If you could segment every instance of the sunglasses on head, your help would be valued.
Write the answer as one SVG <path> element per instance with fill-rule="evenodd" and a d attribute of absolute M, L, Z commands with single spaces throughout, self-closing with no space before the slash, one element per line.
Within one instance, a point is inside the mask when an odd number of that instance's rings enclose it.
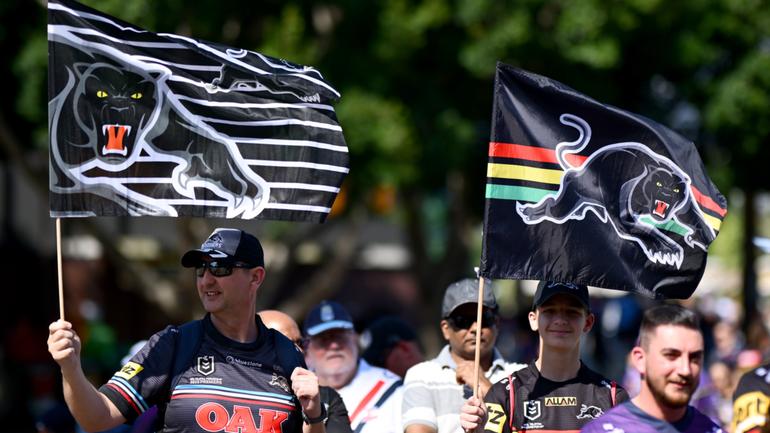
<path fill-rule="evenodd" d="M 208 269 L 212 276 L 218 277 L 231 276 L 233 268 L 251 268 L 254 266 L 241 262 L 228 263 L 226 264 L 213 261 L 210 262 L 205 262 L 195 268 L 195 273 L 197 277 L 203 277 L 206 269 Z"/>
<path fill-rule="evenodd" d="M 455 314 L 451 314 L 447 319 L 454 328 L 459 329 L 468 329 L 476 322 L 477 318 L 476 314 L 471 315 Z M 494 312 L 487 310 L 483 310 L 481 324 L 482 328 L 488 328 L 495 325 L 496 315 Z"/>

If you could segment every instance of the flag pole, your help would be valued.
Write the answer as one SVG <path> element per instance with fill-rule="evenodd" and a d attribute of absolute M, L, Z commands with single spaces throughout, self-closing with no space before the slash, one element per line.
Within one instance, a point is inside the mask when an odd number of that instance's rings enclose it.
<path fill-rule="evenodd" d="M 482 327 L 482 318 L 483 302 L 484 284 L 485 278 L 479 276 L 479 285 L 477 305 L 476 333 L 474 367 L 474 372 L 473 393 L 474 397 L 479 397 L 480 350 Z"/>
<path fill-rule="evenodd" d="M 57 216 L 56 221 L 56 235 L 57 263 L 58 285 L 59 309 L 60 317 L 61 321 L 65 319 L 64 304 L 63 279 L 63 274 L 61 240 L 61 220 Z"/>

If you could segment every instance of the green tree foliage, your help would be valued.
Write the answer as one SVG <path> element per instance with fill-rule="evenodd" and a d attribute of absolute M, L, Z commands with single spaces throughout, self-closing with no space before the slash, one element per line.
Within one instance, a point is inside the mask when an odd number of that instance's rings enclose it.
<path fill-rule="evenodd" d="M 673 3 L 660 0 L 351 0 L 329 1 L 298 0 L 255 2 L 232 0 L 213 1 L 87 0 L 87 4 L 151 30 L 180 33 L 255 50 L 317 67 L 344 96 L 336 108 L 350 147 L 352 167 L 348 183 L 348 209 L 365 204 L 371 191 L 384 185 L 395 188 L 399 202 L 390 216 L 412 227 L 412 243 L 426 286 L 440 286 L 458 275 L 435 276 L 431 270 L 454 263 L 451 273 L 464 272 L 478 258 L 452 255 L 451 246 L 470 247 L 464 232 L 481 218 L 494 67 L 498 60 L 552 77 L 602 101 L 649 116 L 678 128 L 694 139 L 724 192 L 733 187 L 768 189 L 768 136 L 770 129 L 770 6 L 767 0 L 693 0 Z M 13 129 L 30 150 L 45 148 L 46 121 L 44 8 L 20 0 L 3 2 L 0 46 L 13 68 L 3 78 L 16 84 L 2 103 L 2 115 L 16 121 Z M 426 254 L 435 250 L 436 238 L 441 239 L 445 254 Z M 444 215 L 443 224 L 436 224 L 436 215 Z M 443 211 L 435 212 L 436 203 L 443 203 Z"/>

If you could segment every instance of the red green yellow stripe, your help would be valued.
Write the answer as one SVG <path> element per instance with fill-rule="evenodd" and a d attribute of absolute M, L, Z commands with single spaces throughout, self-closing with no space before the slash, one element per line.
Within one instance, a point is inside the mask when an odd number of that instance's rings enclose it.
<path fill-rule="evenodd" d="M 488 163 L 487 177 L 494 178 L 524 180 L 557 185 L 560 184 L 561 178 L 564 172 L 561 170 L 546 169 L 519 165 L 508 164 Z"/>
<path fill-rule="evenodd" d="M 537 202 L 549 195 L 555 194 L 556 191 L 529 187 L 493 184 L 486 184 L 486 199 L 492 199 L 513 200 L 531 202 Z"/>
<path fill-rule="evenodd" d="M 529 181 L 554 185 L 559 185 L 564 172 L 560 169 L 552 169 L 533 167 L 516 164 L 506 164 L 494 162 L 488 163 L 487 178 L 507 179 Z M 558 164 L 554 150 L 516 144 L 496 142 L 490 142 L 489 149 L 489 157 L 507 158 Z M 486 198 L 535 202 L 539 202 L 543 197 L 557 193 L 552 190 L 521 186 L 503 185 L 491 183 L 486 186 Z M 717 214 L 720 218 L 715 217 L 702 211 L 701 214 L 705 220 L 715 231 L 719 231 L 723 218 L 726 214 L 726 209 L 722 208 L 708 196 L 700 192 L 695 186 L 691 185 L 692 196 L 700 206 Z M 578 167 L 584 163 L 587 157 L 568 153 L 565 157 L 574 167 Z M 672 227 L 660 227 L 671 231 L 679 232 L 683 230 Z"/>
<path fill-rule="evenodd" d="M 507 143 L 495 142 L 490 142 L 489 149 L 489 157 L 495 157 L 510 158 L 527 160 L 532 161 L 559 164 L 554 150 L 544 148 Z M 581 166 L 587 157 L 575 154 L 566 154 L 565 159 L 574 167 Z"/>
<path fill-rule="evenodd" d="M 722 208 L 708 196 L 702 193 L 693 185 L 691 185 L 691 190 L 696 201 L 699 205 L 716 213 L 722 218 L 724 218 L 726 214 L 727 210 Z"/>

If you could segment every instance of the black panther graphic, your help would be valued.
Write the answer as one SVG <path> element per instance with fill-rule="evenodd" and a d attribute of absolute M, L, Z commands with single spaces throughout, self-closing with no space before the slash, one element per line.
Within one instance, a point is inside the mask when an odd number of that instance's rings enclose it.
<path fill-rule="evenodd" d="M 89 64 L 81 63 L 74 66 L 74 79 L 58 116 L 57 126 L 67 123 L 77 128 L 58 128 L 57 131 L 68 147 L 60 154 L 63 163 L 68 165 L 79 164 L 85 159 L 97 158 L 109 164 L 120 164 L 133 156 L 137 148 L 137 137 L 147 128 L 149 120 L 158 107 L 154 83 L 151 77 L 142 75 L 104 63 Z"/>
<path fill-rule="evenodd" d="M 546 221 L 561 224 L 569 220 L 583 220 L 590 210 L 604 223 L 609 223 L 621 238 L 638 244 L 651 262 L 679 267 L 682 265 L 684 250 L 674 239 L 657 227 L 661 224 L 675 223 L 687 229 L 684 239 L 690 248 L 699 247 L 705 251 L 708 245 L 716 236 L 712 228 L 704 221 L 690 192 L 690 177 L 670 160 L 655 153 L 642 143 L 630 142 L 618 143 L 605 146 L 589 156 L 581 167 L 572 167 L 564 156 L 569 153 L 577 153 L 586 147 L 591 138 L 591 128 L 582 118 L 569 114 L 561 114 L 560 123 L 576 128 L 581 134 L 576 141 L 559 143 L 556 147 L 557 160 L 565 171 L 557 194 L 545 197 L 539 203 L 529 204 L 517 203 L 517 212 L 526 224 L 538 224 Z"/>
<path fill-rule="evenodd" d="M 162 196 L 171 194 L 156 191 L 164 188 L 189 199 L 202 199 L 201 194 L 213 195 L 228 203 L 226 217 L 254 218 L 264 206 L 270 187 L 245 164 L 234 143 L 228 142 L 204 125 L 191 123 L 182 106 L 165 99 L 158 87 L 164 78 L 162 70 L 152 72 L 104 61 L 76 63 L 72 69 L 68 68 L 68 79 L 62 90 L 50 102 L 49 119 L 54 165 L 51 180 L 52 191 L 60 193 L 85 192 L 111 199 L 131 215 L 177 215 L 176 207 L 164 200 L 137 193 L 129 188 L 124 179 L 130 176 L 137 164 L 150 160 L 167 165 L 158 172 L 158 178 L 168 178 L 157 186 L 155 194 Z"/>

